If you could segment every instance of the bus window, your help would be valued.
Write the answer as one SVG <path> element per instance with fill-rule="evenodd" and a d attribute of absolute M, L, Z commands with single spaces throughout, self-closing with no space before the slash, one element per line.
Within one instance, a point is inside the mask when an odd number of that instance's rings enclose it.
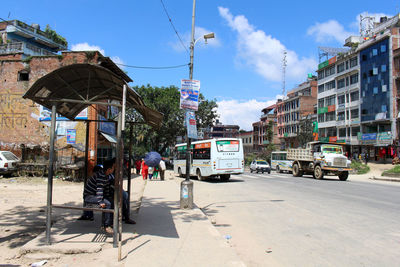
<path fill-rule="evenodd" d="M 210 154 L 210 148 L 203 148 L 197 149 L 195 148 L 193 152 L 193 159 L 205 159 L 209 160 L 211 155 Z"/>

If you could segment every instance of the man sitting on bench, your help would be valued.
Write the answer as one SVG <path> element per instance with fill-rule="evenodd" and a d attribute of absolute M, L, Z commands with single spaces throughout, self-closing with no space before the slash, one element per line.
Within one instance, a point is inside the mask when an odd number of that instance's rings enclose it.
<path fill-rule="evenodd" d="M 104 192 L 108 185 L 108 175 L 114 172 L 114 162 L 111 160 L 106 160 L 103 165 L 103 170 L 98 170 L 100 171 L 94 173 L 88 180 L 84 188 L 83 197 L 84 195 L 84 202 L 88 204 L 98 204 L 102 208 L 110 209 L 112 205 L 111 206 L 111 202 L 104 197 Z M 104 215 L 104 227 L 105 231 L 109 234 L 113 234 L 112 221 L 112 217 L 111 213 L 106 212 Z"/>

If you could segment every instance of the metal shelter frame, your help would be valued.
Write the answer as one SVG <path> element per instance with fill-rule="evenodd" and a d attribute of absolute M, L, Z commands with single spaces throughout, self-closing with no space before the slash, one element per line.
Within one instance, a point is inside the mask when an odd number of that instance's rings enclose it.
<path fill-rule="evenodd" d="M 134 108 L 143 116 L 145 123 L 157 129 L 160 127 L 163 118 L 162 114 L 146 106 L 136 91 L 129 87 L 126 82 L 133 81 L 127 76 L 122 74 L 111 66 L 104 67 L 91 64 L 73 64 L 57 69 L 37 80 L 25 94 L 23 98 L 29 99 L 47 108 L 51 109 L 50 148 L 47 193 L 46 230 L 46 244 L 51 245 L 51 222 L 52 208 L 77 209 L 114 213 L 113 224 L 113 246 L 118 248 L 118 259 L 121 260 L 122 222 L 123 158 L 123 136 L 124 132 L 126 107 Z M 119 108 L 117 124 L 117 139 L 115 187 L 114 200 L 114 209 L 86 208 L 58 205 L 52 203 L 53 180 L 54 172 L 56 116 L 57 113 L 72 120 L 85 108 L 93 104 L 98 105 L 115 106 Z M 85 182 L 87 177 L 89 123 L 96 120 L 86 120 L 85 173 Z M 131 126 L 129 164 L 129 169 L 131 163 L 132 129 L 132 121 Z M 129 171 L 128 176 L 128 198 L 130 201 L 130 185 L 131 176 Z M 109 100 L 118 100 L 118 104 L 109 102 Z"/>

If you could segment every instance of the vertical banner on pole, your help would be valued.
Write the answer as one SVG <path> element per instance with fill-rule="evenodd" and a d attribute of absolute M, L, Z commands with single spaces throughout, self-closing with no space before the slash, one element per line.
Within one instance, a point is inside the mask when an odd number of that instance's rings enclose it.
<path fill-rule="evenodd" d="M 188 137 L 192 139 L 197 139 L 197 129 L 195 113 L 194 111 L 186 111 L 186 124 Z"/>
<path fill-rule="evenodd" d="M 200 87 L 200 81 L 196 80 L 189 80 L 183 79 L 181 80 L 180 101 L 180 108 L 183 109 L 188 109 L 196 111 L 198 110 L 198 103 Z"/>

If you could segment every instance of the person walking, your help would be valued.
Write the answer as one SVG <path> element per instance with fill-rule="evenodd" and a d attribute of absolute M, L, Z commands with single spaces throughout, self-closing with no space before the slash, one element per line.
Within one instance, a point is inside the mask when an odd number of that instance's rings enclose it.
<path fill-rule="evenodd" d="M 153 177 L 154 179 L 158 179 L 159 167 L 160 166 L 155 166 L 154 169 Z"/>
<path fill-rule="evenodd" d="M 85 186 L 83 194 L 85 203 L 94 204 L 98 204 L 101 208 L 110 209 L 112 205 L 111 202 L 104 197 L 104 191 L 108 189 L 108 175 L 114 172 L 114 163 L 110 160 L 105 161 L 102 169 L 95 173 L 90 177 Z M 111 213 L 106 212 L 104 215 L 104 220 L 103 225 L 105 230 L 107 234 L 113 234 L 112 221 Z"/>
<path fill-rule="evenodd" d="M 137 159 L 135 162 L 136 174 L 140 175 L 138 174 L 140 174 L 141 166 L 141 160 Z"/>
<path fill-rule="evenodd" d="M 154 171 L 154 167 L 150 167 L 152 166 L 148 167 L 148 174 L 149 180 L 151 180 L 153 176 Z"/>
<path fill-rule="evenodd" d="M 148 167 L 145 162 L 144 159 L 142 159 L 141 166 L 143 180 L 147 180 L 148 174 Z"/>
<path fill-rule="evenodd" d="M 369 152 L 365 153 L 365 163 L 367 166 L 369 158 L 369 153 L 367 153 Z"/>
<path fill-rule="evenodd" d="M 163 182 L 164 178 L 166 167 L 165 161 L 161 160 L 159 164 L 160 174 L 160 178 Z"/>

